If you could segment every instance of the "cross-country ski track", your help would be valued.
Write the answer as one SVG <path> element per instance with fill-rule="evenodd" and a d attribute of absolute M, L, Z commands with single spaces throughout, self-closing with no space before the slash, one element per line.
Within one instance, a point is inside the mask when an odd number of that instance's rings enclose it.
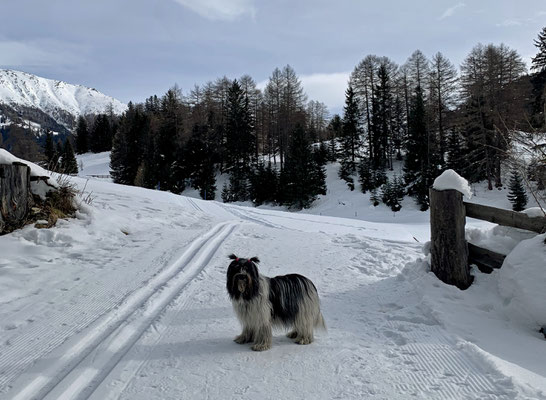
<path fill-rule="evenodd" d="M 97 209 L 127 216 L 120 223 L 128 232 L 98 251 L 100 270 L 80 270 L 71 287 L 61 280 L 53 287 L 68 289 L 33 305 L 24 297 L 9 302 L 14 320 L 22 322 L 2 332 L 10 334 L 0 353 L 0 399 L 245 399 L 249 398 L 378 399 L 545 399 L 542 389 L 517 382 L 502 372 L 477 346 L 447 329 L 446 316 L 438 313 L 423 287 L 441 290 L 447 302 L 464 298 L 456 288 L 443 289 L 420 262 L 422 244 L 415 243 L 410 226 L 255 209 L 130 188 L 116 189 L 109 183 L 93 182 Z M 313 345 L 297 346 L 281 332 L 275 332 L 272 350 L 253 353 L 248 345 L 236 345 L 232 340 L 240 329 L 225 290 L 226 256 L 232 252 L 243 257 L 260 256 L 260 272 L 269 276 L 296 272 L 308 276 L 317 286 L 329 332 L 318 332 Z M 70 230 L 70 224 L 63 224 L 57 235 Z M 77 222 L 84 227 L 91 225 L 84 217 Z M 28 242 L 30 233 L 23 231 L 19 236 Z"/>

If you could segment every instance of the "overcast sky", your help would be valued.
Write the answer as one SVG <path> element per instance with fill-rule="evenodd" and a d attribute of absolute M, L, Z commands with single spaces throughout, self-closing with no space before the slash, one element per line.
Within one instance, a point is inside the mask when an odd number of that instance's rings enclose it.
<path fill-rule="evenodd" d="M 459 1 L 389 0 L 376 1 L 358 0 L 147 0 L 0 0 L 0 67 L 21 70 L 45 77 L 93 87 L 122 101 L 141 101 L 153 94 L 160 95 L 176 83 L 186 92 L 196 83 L 201 84 L 224 75 L 233 79 L 247 73 L 258 82 L 266 81 L 274 68 L 290 64 L 301 78 L 310 99 L 322 101 L 336 112 L 342 108 L 348 74 L 366 54 L 385 55 L 402 64 L 415 49 L 420 49 L 429 57 L 439 50 L 458 66 L 476 43 L 504 43 L 515 49 L 528 61 L 536 52 L 533 41 L 546 22 L 546 0 L 474 0 Z"/>

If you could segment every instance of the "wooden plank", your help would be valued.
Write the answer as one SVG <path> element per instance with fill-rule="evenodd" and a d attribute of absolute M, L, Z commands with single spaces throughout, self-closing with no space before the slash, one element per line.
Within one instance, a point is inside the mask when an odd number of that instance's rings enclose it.
<path fill-rule="evenodd" d="M 431 234 L 431 269 L 439 279 L 448 284 L 454 285 L 463 290 L 469 287 L 472 282 L 468 261 L 468 251 L 465 236 L 465 209 L 460 192 L 453 190 L 438 191 L 430 188 L 430 212 Z"/>
<path fill-rule="evenodd" d="M 470 243 L 468 243 L 469 259 L 469 264 L 476 264 L 480 270 L 485 273 L 490 273 L 493 269 L 497 269 L 501 267 L 503 263 L 506 256 L 480 247 Z"/>
<path fill-rule="evenodd" d="M 511 211 L 488 206 L 465 202 L 463 202 L 466 209 L 466 216 L 482 220 L 485 220 L 499 225 L 508 226 L 540 233 L 546 232 L 546 217 L 541 217 L 529 218 L 525 213 Z"/>

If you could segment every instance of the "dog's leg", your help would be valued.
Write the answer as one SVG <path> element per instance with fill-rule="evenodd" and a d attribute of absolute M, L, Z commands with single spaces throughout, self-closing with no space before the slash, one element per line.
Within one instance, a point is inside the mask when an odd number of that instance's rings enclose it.
<path fill-rule="evenodd" d="M 271 325 L 263 325 L 257 330 L 255 338 L 255 343 L 252 347 L 252 350 L 257 351 L 262 351 L 270 349 L 272 345 L 272 329 Z"/>
<path fill-rule="evenodd" d="M 294 332 L 298 332 L 295 338 L 296 343 L 304 345 L 312 343 L 314 339 L 313 332 L 313 325 L 312 321 L 308 318 L 304 318 L 300 315 L 295 321 Z"/>
<path fill-rule="evenodd" d="M 253 336 L 252 332 L 249 328 L 245 326 L 243 329 L 242 333 L 234 338 L 234 341 L 239 344 L 243 344 L 251 342 L 253 340 Z"/>
<path fill-rule="evenodd" d="M 287 337 L 291 339 L 294 339 L 298 337 L 298 334 L 296 330 L 295 329 L 286 334 Z"/>

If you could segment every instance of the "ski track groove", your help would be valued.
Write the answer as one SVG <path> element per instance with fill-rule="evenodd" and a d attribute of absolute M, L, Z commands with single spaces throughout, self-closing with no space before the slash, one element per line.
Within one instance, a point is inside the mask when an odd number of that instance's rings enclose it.
<path fill-rule="evenodd" d="M 419 323 L 420 329 L 408 332 L 400 331 L 401 336 L 409 342 L 401 345 L 392 344 L 405 363 L 405 367 L 400 369 L 399 373 L 403 377 L 402 381 L 413 382 L 410 392 L 416 390 L 420 395 L 433 396 L 429 398 L 447 399 L 459 399 L 488 398 L 492 396 L 496 399 L 512 399 L 509 389 L 499 385 L 488 377 L 475 363 L 459 351 L 455 351 L 457 345 L 448 337 L 439 325 L 431 326 Z M 399 331 L 398 327 L 390 320 L 385 326 L 391 331 Z M 441 390 L 434 390 L 438 385 L 439 380 L 442 380 Z M 408 386 L 408 383 L 403 383 L 397 387 Z M 427 337 L 426 342 L 422 342 L 423 335 Z M 388 340 L 393 341 L 390 337 L 386 336 Z M 394 375 L 394 380 L 400 380 Z"/>
<path fill-rule="evenodd" d="M 42 325 L 37 329 L 32 329 L 12 338 L 8 338 L 11 344 L 0 358 L 0 363 L 3 367 L 0 371 L 0 393 L 6 391 L 5 387 L 31 363 L 60 345 L 68 338 L 84 329 L 106 313 L 110 311 L 125 300 L 126 296 L 130 295 L 131 291 L 143 283 L 137 277 L 129 287 L 130 292 L 112 292 L 111 287 L 101 286 L 92 293 L 97 298 L 103 298 L 107 295 L 115 295 L 109 299 L 112 301 L 106 308 L 103 301 L 92 301 L 92 307 L 86 307 L 86 318 L 69 329 L 63 331 L 63 335 L 55 335 L 48 339 L 52 326 L 61 326 L 66 319 L 66 315 L 73 315 L 75 311 L 80 311 L 81 303 L 74 302 L 61 313 L 57 313 L 50 319 L 46 325 Z M 165 259 L 166 253 L 157 258 L 160 264 Z M 37 348 L 28 345 L 37 341 L 41 344 Z"/>
<path fill-rule="evenodd" d="M 165 287 L 178 276 L 185 273 L 185 266 L 192 263 L 199 254 L 201 250 L 214 241 L 218 237 L 222 238 L 221 242 L 232 232 L 236 225 L 232 222 L 225 222 L 217 225 L 191 242 L 186 250 L 175 263 L 168 266 L 154 274 L 142 289 L 131 292 L 122 300 L 121 304 L 114 304 L 106 310 L 92 322 L 79 325 L 71 329 L 71 333 L 77 333 L 99 320 L 98 327 L 94 327 L 85 335 L 77 339 L 76 344 L 68 343 L 70 346 L 57 361 L 43 360 L 45 368 L 39 370 L 48 370 L 48 377 L 38 373 L 29 372 L 35 375 L 32 380 L 26 377 L 25 381 L 29 382 L 20 392 L 15 395 L 11 393 L 9 398 L 13 400 L 24 399 L 41 399 L 54 389 L 90 354 L 102 344 L 107 342 L 130 317 L 139 313 L 144 305 L 158 292 L 162 292 Z M 175 288 L 180 290 L 202 271 L 206 263 L 196 271 L 189 271 L 189 278 Z M 164 308 L 168 306 L 168 302 L 157 309 L 152 317 L 146 317 L 151 320 L 142 329 L 141 334 L 151 325 Z M 63 347 L 63 342 L 67 336 L 57 341 L 53 340 L 42 355 L 58 346 Z M 216 246 L 209 255 L 207 261 L 213 255 L 217 248 Z M 47 331 L 47 327 L 43 327 L 39 332 Z M 18 370 L 12 374 L 18 374 L 22 371 Z M 25 341 L 21 340 L 20 349 Z M 168 256 L 164 253 L 160 258 Z M 168 301 L 173 300 L 169 296 Z M 151 289 L 147 286 L 153 285 Z M 40 365 L 40 361 L 36 364 Z"/>

